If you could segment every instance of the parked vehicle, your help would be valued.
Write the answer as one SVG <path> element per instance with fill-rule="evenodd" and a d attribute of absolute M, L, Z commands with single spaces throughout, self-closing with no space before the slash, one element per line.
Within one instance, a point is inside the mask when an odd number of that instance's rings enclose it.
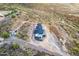
<path fill-rule="evenodd" d="M 34 38 L 39 41 L 43 41 L 45 36 L 46 36 L 45 33 L 45 32 L 41 24 L 42 23 L 38 23 L 35 29 L 33 35 L 34 33 Z"/>

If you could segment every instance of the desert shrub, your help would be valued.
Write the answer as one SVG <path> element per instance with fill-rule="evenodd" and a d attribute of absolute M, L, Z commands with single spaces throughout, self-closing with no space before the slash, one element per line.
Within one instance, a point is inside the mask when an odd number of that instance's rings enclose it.
<path fill-rule="evenodd" d="M 15 43 L 12 45 L 13 50 L 14 49 L 18 49 L 19 47 L 19 45 Z"/>
<path fill-rule="evenodd" d="M 16 16 L 17 15 L 12 15 L 11 18 L 15 18 Z"/>
<path fill-rule="evenodd" d="M 9 36 L 9 32 L 1 32 L 1 36 L 4 38 L 8 38 Z"/>

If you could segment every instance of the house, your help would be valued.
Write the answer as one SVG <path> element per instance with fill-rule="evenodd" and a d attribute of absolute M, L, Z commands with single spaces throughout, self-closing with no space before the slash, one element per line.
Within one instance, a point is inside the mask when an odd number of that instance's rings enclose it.
<path fill-rule="evenodd" d="M 33 33 L 34 34 L 34 38 L 39 41 L 43 41 L 45 39 L 43 39 L 46 35 L 45 36 L 45 32 L 41 24 L 42 23 L 38 23 Z"/>

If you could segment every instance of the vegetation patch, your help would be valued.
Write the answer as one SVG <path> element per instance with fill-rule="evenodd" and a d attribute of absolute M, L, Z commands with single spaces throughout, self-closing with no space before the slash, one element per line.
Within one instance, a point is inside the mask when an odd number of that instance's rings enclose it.
<path fill-rule="evenodd" d="M 15 43 L 12 44 L 12 49 L 18 49 L 19 47 L 19 45 Z"/>
<path fill-rule="evenodd" d="M 1 37 L 6 38 L 8 38 L 10 34 L 9 32 L 2 32 L 0 33 Z"/>
<path fill-rule="evenodd" d="M 74 41 L 74 43 L 73 47 L 69 49 L 70 54 L 73 55 L 79 55 L 79 42 Z"/>

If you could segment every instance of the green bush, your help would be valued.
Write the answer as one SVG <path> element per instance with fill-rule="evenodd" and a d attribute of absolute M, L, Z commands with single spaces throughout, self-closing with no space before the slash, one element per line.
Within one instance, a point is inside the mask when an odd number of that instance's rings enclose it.
<path fill-rule="evenodd" d="M 12 16 L 10 17 L 15 18 L 17 10 L 16 12 L 16 10 L 12 10 L 12 12 L 5 15 L 5 17 L 8 16 Z"/>
<path fill-rule="evenodd" d="M 13 50 L 14 49 L 18 49 L 19 47 L 19 45 L 15 43 L 12 45 Z"/>
<path fill-rule="evenodd" d="M 1 35 L 3 38 L 8 38 L 9 36 L 9 32 L 2 32 Z"/>
<path fill-rule="evenodd" d="M 15 15 L 10 16 L 13 18 L 14 18 L 17 16 Z"/>

